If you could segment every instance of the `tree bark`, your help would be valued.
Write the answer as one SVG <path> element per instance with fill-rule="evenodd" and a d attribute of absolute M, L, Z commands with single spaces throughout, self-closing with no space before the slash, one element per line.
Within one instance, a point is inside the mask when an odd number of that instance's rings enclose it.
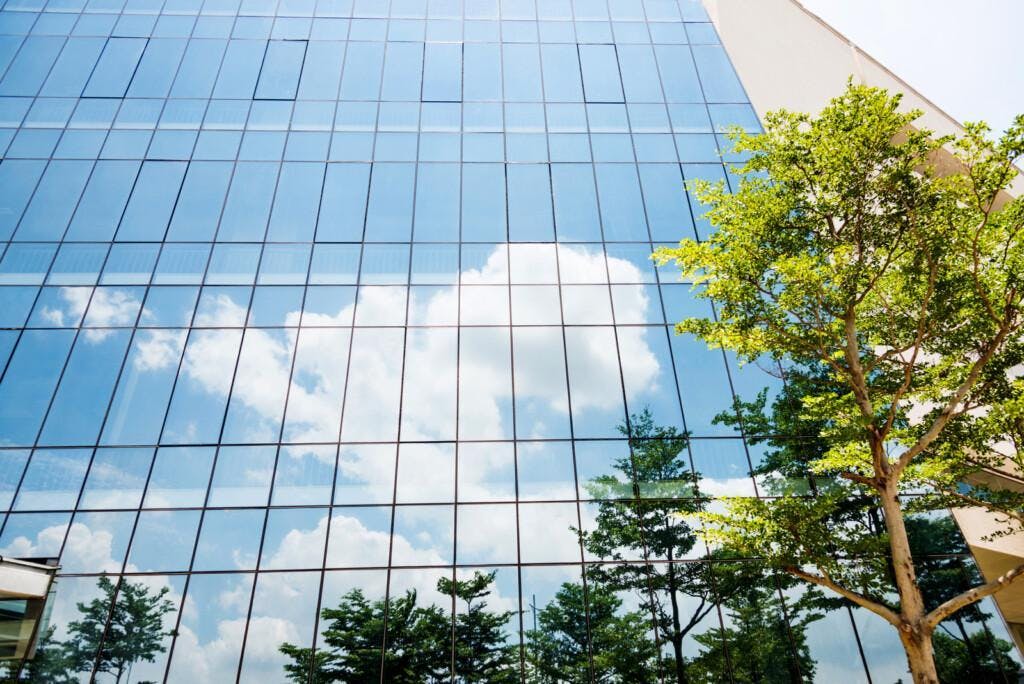
<path fill-rule="evenodd" d="M 932 644 L 932 632 L 921 629 L 913 629 L 908 624 L 906 629 L 900 629 L 900 636 L 905 651 L 909 668 L 914 684 L 939 684 Z"/>
<path fill-rule="evenodd" d="M 972 641 L 967 631 L 962 618 L 958 614 L 953 618 L 967 650 L 970 661 L 970 671 L 973 673 L 980 667 L 981 663 L 978 657 Z"/>
<path fill-rule="evenodd" d="M 898 629 L 914 684 L 939 684 L 932 645 L 932 627 L 927 624 L 924 600 L 917 583 L 916 574 L 903 514 L 895 485 L 889 485 L 880 493 L 885 523 L 889 538 L 895 582 L 900 600 L 900 615 L 902 622 Z"/>
<path fill-rule="evenodd" d="M 668 554 L 668 587 L 672 612 L 673 632 L 671 639 L 675 664 L 675 671 L 678 684 L 687 684 L 686 674 L 682 648 L 682 634 L 680 620 L 680 611 L 676 594 L 676 580 L 674 568 L 672 564 L 672 552 L 671 547 Z"/>
<path fill-rule="evenodd" d="M 911 624 L 916 625 L 922 621 L 926 614 L 923 597 L 917 584 L 916 573 L 903 514 L 895 485 L 889 485 L 880 494 L 886 529 L 888 534 L 895 582 L 900 599 L 900 612 L 903 619 Z"/>

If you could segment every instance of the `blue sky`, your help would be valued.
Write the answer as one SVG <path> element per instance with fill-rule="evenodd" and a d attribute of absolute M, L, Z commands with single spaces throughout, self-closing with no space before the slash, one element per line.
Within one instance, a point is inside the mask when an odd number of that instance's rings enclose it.
<path fill-rule="evenodd" d="M 1024 26 L 1024 2 L 1017 0 L 800 0 L 803 4 L 959 121 L 984 119 L 997 130 L 1004 129 L 1016 114 L 1024 113 L 1024 44 L 1020 39 L 1020 27 Z"/>

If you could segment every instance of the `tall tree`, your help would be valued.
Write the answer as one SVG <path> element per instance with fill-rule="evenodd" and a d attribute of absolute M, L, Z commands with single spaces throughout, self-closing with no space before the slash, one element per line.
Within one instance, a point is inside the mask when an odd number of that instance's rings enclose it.
<path fill-rule="evenodd" d="M 110 673 L 116 683 L 131 671 L 132 665 L 140 661 L 153 662 L 158 654 L 165 652 L 164 639 L 170 632 L 164 629 L 164 617 L 175 610 L 175 604 L 166 597 L 170 590 L 166 585 L 155 592 L 143 583 L 124 579 L 118 588 L 115 582 L 104 576 L 98 579 L 99 596 L 86 603 L 76 604 L 80 617 L 67 625 L 68 637 L 62 644 L 67 661 L 75 672 L 92 672 L 95 662 L 95 672 Z"/>
<path fill-rule="evenodd" d="M 732 411 L 724 411 L 714 418 L 716 422 L 744 428 L 752 434 L 747 440 L 753 444 L 768 444 L 762 463 L 755 468 L 768 495 L 779 496 L 789 493 L 832 489 L 833 480 L 810 473 L 807 466 L 828 451 L 828 439 L 822 435 L 827 423 L 807 416 L 803 406 L 803 397 L 824 394 L 838 394 L 842 391 L 827 374 L 790 369 L 785 384 L 768 407 L 766 391 L 761 391 L 753 401 L 736 400 Z M 968 547 L 950 515 L 912 514 L 905 517 L 909 543 L 917 568 L 918 581 L 926 607 L 931 609 L 982 582 L 977 568 L 968 558 Z M 1010 661 L 997 657 L 994 643 L 1001 643 L 986 631 L 970 633 L 969 625 L 983 622 L 990 617 L 976 602 L 955 613 L 941 625 L 934 639 L 942 639 L 942 647 L 935 646 L 936 663 L 941 681 L 982 681 Z M 879 535 L 884 534 L 884 525 L 871 497 L 860 496 L 842 500 L 829 515 L 828 524 L 833 527 L 855 527 L 863 533 L 868 544 L 874 540 L 883 559 L 885 550 Z M 1013 664 L 1004 673 L 1008 678 L 1018 667 Z M 963 676 L 951 678 L 946 674 L 956 671 Z"/>
<path fill-rule="evenodd" d="M 711 629 L 693 638 L 703 648 L 691 665 L 692 681 L 709 684 L 728 678 L 741 684 L 787 684 L 814 680 L 816 663 L 812 657 L 806 639 L 806 630 L 809 624 L 823 617 L 821 600 L 816 591 L 806 594 L 783 610 L 777 587 L 773 581 L 749 582 L 723 603 L 723 612 L 727 618 L 728 627 Z"/>
<path fill-rule="evenodd" d="M 589 496 L 598 501 L 595 528 L 581 534 L 587 551 L 605 561 L 635 561 L 639 557 L 648 562 L 617 562 L 594 567 L 590 572 L 594 584 L 639 596 L 641 609 L 657 621 L 659 635 L 671 646 L 667 676 L 680 684 L 688 681 L 682 641 L 715 609 L 715 601 L 737 587 L 736 579 L 722 573 L 726 565 L 676 562 L 691 557 L 697 538 L 691 526 L 678 512 L 695 513 L 699 508 L 698 476 L 691 470 L 687 453 L 688 436 L 672 427 L 656 426 L 648 409 L 618 428 L 628 439 L 628 450 L 613 462 L 614 472 L 594 479 L 586 485 Z M 683 603 L 685 595 L 695 600 Z"/>
<path fill-rule="evenodd" d="M 518 645 L 508 644 L 506 630 L 514 611 L 490 612 L 485 598 L 491 594 L 490 588 L 496 577 L 496 571 L 485 573 L 476 571 L 470 579 L 460 580 L 440 579 L 437 586 L 438 591 L 463 603 L 464 607 L 456 607 L 454 658 L 455 672 L 459 681 L 469 683 L 485 682 L 497 684 L 516 682 L 520 680 Z"/>
<path fill-rule="evenodd" d="M 1019 362 L 1024 321 L 1024 201 L 1006 198 L 1004 191 L 1017 175 L 1014 164 L 1024 153 L 1024 115 L 998 141 L 992 141 L 984 124 L 970 124 L 959 138 L 939 138 L 913 125 L 922 113 L 899 111 L 900 97 L 853 83 L 817 116 L 781 111 L 766 116 L 764 134 L 732 133 L 737 151 L 746 155 L 734 194 L 721 184 L 695 182 L 692 186 L 716 229 L 705 241 L 683 240 L 678 248 L 658 250 L 657 261 L 676 263 L 699 297 L 713 301 L 719 318 L 688 319 L 676 326 L 749 361 L 769 354 L 788 370 L 829 377 L 830 390 L 802 395 L 803 415 L 819 424 L 826 448 L 806 465 L 827 484 L 813 496 L 787 495 L 773 500 L 731 499 L 721 512 L 703 514 L 707 539 L 765 559 L 770 565 L 831 590 L 881 617 L 898 631 L 915 683 L 938 682 L 931 640 L 937 626 L 949 616 L 1024 577 L 1024 565 L 960 593 L 929 610 L 922 594 L 905 518 L 907 513 L 974 504 L 1000 514 L 1006 535 L 1022 529 L 1024 497 L 969 478 L 981 469 L 1024 465 L 1020 451 L 1024 411 L 1024 381 L 1009 371 Z M 877 536 L 869 523 L 834 526 L 835 514 L 854 500 L 881 511 L 884 533 Z M 960 169 L 940 177 L 931 163 L 944 147 L 955 154 Z M 895 590 L 898 602 L 883 600 L 887 590 Z"/>
<path fill-rule="evenodd" d="M 321 618 L 326 623 L 321 636 L 322 642 L 315 651 L 285 642 L 278 649 L 292 660 L 284 666 L 290 680 L 297 682 L 310 682 L 310 667 L 313 667 L 312 681 L 318 684 L 341 682 L 348 684 L 368 684 L 381 681 L 382 658 L 381 653 L 384 643 L 386 613 L 388 646 L 384 654 L 383 665 L 388 681 L 397 684 L 419 684 L 450 681 L 451 618 L 437 606 L 419 606 L 417 592 L 412 590 L 389 600 L 369 601 L 360 589 L 354 589 L 343 596 L 337 607 L 322 609 Z"/>
<path fill-rule="evenodd" d="M 970 634 L 965 641 L 942 631 L 937 631 L 934 636 L 934 646 L 938 673 L 940 681 L 949 683 L 968 682 L 972 684 L 1012 684 L 1018 680 L 1019 665 L 1010 654 L 1014 647 L 1010 642 L 1000 639 L 995 639 L 981 630 Z"/>
<path fill-rule="evenodd" d="M 491 612 L 485 599 L 490 595 L 496 573 L 475 572 L 468 580 L 439 579 L 436 590 L 451 601 L 460 601 L 465 607 L 457 611 L 454 623 L 455 654 L 452 658 L 453 621 L 450 613 L 435 605 L 419 605 L 418 592 L 411 590 L 391 600 L 369 600 L 360 589 L 354 589 L 343 596 L 337 607 L 322 609 L 321 616 L 326 624 L 316 650 L 284 643 L 278 649 L 291 659 L 285 666 L 287 676 L 294 682 L 309 682 L 311 675 L 313 684 L 340 682 L 351 684 L 378 682 L 383 678 L 397 684 L 430 684 L 450 681 L 453 660 L 459 682 L 513 682 L 519 680 L 518 646 L 508 645 L 505 631 L 513 611 Z"/>
<path fill-rule="evenodd" d="M 952 516 L 918 515 L 907 517 L 907 527 L 912 553 L 917 560 L 919 583 L 926 606 L 932 608 L 980 583 L 981 578 L 977 568 L 968 556 L 969 550 Z M 981 604 L 975 603 L 955 613 L 939 626 L 935 634 L 935 656 L 941 681 L 1010 681 L 1010 677 L 1015 677 L 1019 666 L 1004 654 L 1009 650 L 1009 643 L 996 639 L 983 625 L 991 615 L 983 610 Z M 949 672 L 959 672 L 959 676 L 950 678 Z M 983 628 L 971 631 L 972 624 Z M 1001 650 L 1002 644 L 1008 647 L 1005 651 Z"/>
<path fill-rule="evenodd" d="M 527 632 L 525 651 L 528 666 L 527 681 L 537 684 L 559 684 L 563 682 L 594 682 L 599 684 L 625 682 L 640 684 L 657 681 L 657 649 L 650 635 L 650 617 L 641 611 L 622 610 L 622 601 L 613 590 L 598 583 L 589 585 L 587 591 L 579 583 L 564 583 L 551 602 L 538 611 L 537 617 L 538 629 Z M 593 658 L 593 667 L 591 671 L 591 654 Z"/>

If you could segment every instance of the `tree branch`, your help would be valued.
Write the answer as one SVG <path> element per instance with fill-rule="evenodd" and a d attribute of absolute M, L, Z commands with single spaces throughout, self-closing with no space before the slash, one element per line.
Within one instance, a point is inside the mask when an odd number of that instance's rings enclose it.
<path fill-rule="evenodd" d="M 967 376 L 933 422 L 926 433 L 919 438 L 917 442 L 900 457 L 895 466 L 897 475 L 905 469 L 912 459 L 922 452 L 937 438 L 948 423 L 956 414 L 956 408 L 964 399 L 974 386 L 985 366 L 991 359 L 1002 344 L 1010 330 L 1011 324 L 1005 320 L 996 336 L 992 339 L 984 353 L 974 362 Z"/>
<path fill-rule="evenodd" d="M 898 628 L 902 621 L 899 615 L 887 607 L 857 592 L 852 591 L 837 584 L 825 574 L 820 575 L 807 572 L 795 566 L 788 566 L 783 569 L 790 574 L 809 582 L 830 589 L 858 605 L 878 615 L 894 626 Z"/>
<path fill-rule="evenodd" d="M 925 616 L 924 622 L 928 627 L 933 628 L 950 616 L 960 610 L 978 601 L 1002 590 L 1024 577 L 1024 563 L 1010 570 L 994 580 L 966 591 L 942 603 Z"/>
<path fill-rule="evenodd" d="M 938 487 L 939 491 L 948 496 L 959 499 L 968 505 L 983 508 L 997 515 L 1003 515 L 1010 519 L 1017 521 L 1024 528 L 1024 513 L 1019 513 L 1011 510 L 1007 510 L 985 500 L 976 498 L 963 493 L 958 490 L 945 487 Z"/>
<path fill-rule="evenodd" d="M 913 382 L 913 373 L 916 368 L 917 359 L 921 349 L 928 326 L 927 310 L 935 290 L 935 285 L 938 275 L 938 263 L 925 252 L 929 265 L 929 271 L 926 291 L 923 295 L 919 313 L 918 325 L 912 347 L 911 358 L 904 364 L 904 377 L 902 383 L 892 397 L 887 418 L 881 432 L 883 441 L 891 430 L 897 417 L 899 404 Z"/>

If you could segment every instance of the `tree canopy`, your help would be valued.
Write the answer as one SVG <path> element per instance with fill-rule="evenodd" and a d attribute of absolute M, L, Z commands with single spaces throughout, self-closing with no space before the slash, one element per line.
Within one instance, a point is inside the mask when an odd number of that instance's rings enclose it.
<path fill-rule="evenodd" d="M 737 187 L 698 181 L 691 186 L 715 229 L 705 241 L 683 240 L 677 248 L 661 248 L 654 257 L 661 263 L 675 262 L 697 296 L 712 301 L 718 316 L 683 320 L 677 328 L 749 361 L 767 358 L 778 364 L 795 388 L 768 408 L 765 397 L 740 406 L 736 419 L 747 433 L 770 440 L 768 459 L 778 469 L 777 487 L 802 470 L 818 483 L 811 495 L 780 487 L 777 498 L 728 500 L 723 511 L 702 514 L 707 540 L 765 560 L 772 567 L 830 589 L 890 622 L 899 632 L 915 682 L 937 682 L 930 638 L 941 621 L 1024 576 L 1024 566 L 926 607 L 906 523 L 907 515 L 962 506 L 980 506 L 998 514 L 1002 534 L 1018 533 L 1024 520 L 1024 496 L 972 477 L 983 470 L 1024 467 L 1019 449 L 1024 433 L 1024 384 L 1018 368 L 1024 358 L 1021 329 L 1024 324 L 1024 201 L 1007 197 L 1005 190 L 1018 174 L 1014 164 L 1024 153 L 1024 115 L 997 141 L 984 124 L 968 124 L 958 137 L 937 137 L 916 124 L 922 112 L 902 110 L 900 96 L 852 83 L 817 116 L 779 110 L 766 116 L 764 134 L 731 133 L 736 151 L 748 159 L 736 169 Z M 937 173 L 934 160 L 952 154 L 954 172 Z"/>

